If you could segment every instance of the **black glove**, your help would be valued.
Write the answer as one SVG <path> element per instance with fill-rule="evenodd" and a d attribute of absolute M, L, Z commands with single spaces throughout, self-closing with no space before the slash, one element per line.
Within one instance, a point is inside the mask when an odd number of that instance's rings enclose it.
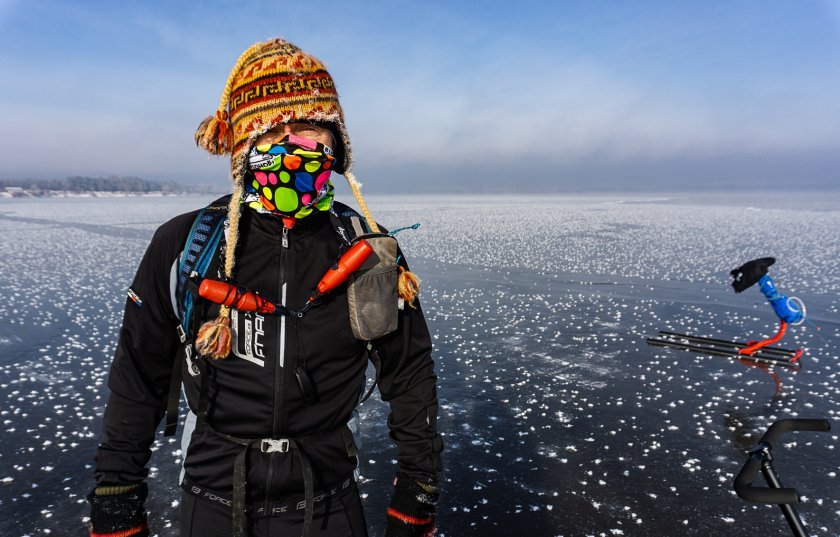
<path fill-rule="evenodd" d="M 775 258 L 767 257 L 750 261 L 739 267 L 729 272 L 733 278 L 732 286 L 737 294 L 750 287 L 759 281 L 768 272 L 768 268 L 775 263 Z"/>
<path fill-rule="evenodd" d="M 394 481 L 394 490 L 387 514 L 385 537 L 433 537 L 435 533 L 435 524 L 436 504 L 439 497 L 436 485 L 432 483 L 420 483 L 403 474 L 398 474 Z"/>
<path fill-rule="evenodd" d="M 87 499 L 91 507 L 91 537 L 107 537 L 118 532 L 121 537 L 148 537 L 149 534 L 144 506 L 147 495 L 147 485 L 143 483 L 127 485 L 99 486 L 88 495 Z"/>

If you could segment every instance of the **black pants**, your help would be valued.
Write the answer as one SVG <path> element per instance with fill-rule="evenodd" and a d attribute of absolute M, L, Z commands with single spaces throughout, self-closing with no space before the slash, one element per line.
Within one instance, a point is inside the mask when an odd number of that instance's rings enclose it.
<path fill-rule="evenodd" d="M 348 489 L 315 505 L 311 533 L 312 537 L 368 537 L 363 509 L 356 486 L 353 482 Z M 231 509 L 219 503 L 200 499 L 186 492 L 182 492 L 182 502 L 180 508 L 180 537 L 230 537 L 232 533 Z M 298 537 L 302 533 L 304 517 L 303 509 L 272 516 L 248 517 L 248 533 L 250 537 Z"/>

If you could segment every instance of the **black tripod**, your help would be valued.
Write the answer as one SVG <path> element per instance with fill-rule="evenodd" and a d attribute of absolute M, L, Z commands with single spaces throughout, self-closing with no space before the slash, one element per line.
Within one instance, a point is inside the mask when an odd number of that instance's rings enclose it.
<path fill-rule="evenodd" d="M 770 426 L 756 447 L 749 451 L 749 458 L 735 479 L 734 486 L 736 493 L 743 499 L 757 503 L 778 504 L 793 532 L 796 537 L 807 537 L 807 533 L 793 505 L 801 501 L 795 488 L 783 488 L 772 465 L 772 452 L 773 446 L 781 435 L 790 431 L 816 431 L 825 432 L 830 430 L 830 423 L 824 419 L 785 419 L 777 421 Z M 756 477 L 760 469 L 769 486 L 765 488 L 751 486 Z"/>

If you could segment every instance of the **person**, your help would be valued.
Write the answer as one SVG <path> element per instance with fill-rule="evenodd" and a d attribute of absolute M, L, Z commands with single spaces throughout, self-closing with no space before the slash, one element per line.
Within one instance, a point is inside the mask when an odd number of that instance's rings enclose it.
<path fill-rule="evenodd" d="M 166 412 L 169 394 L 183 388 L 189 409 L 182 432 L 183 466 L 181 473 L 180 536 L 185 537 L 296 535 L 363 536 L 368 534 L 356 481 L 356 407 L 364 390 L 368 351 L 378 357 L 378 385 L 382 399 L 390 402 L 389 433 L 397 448 L 397 470 L 386 518 L 387 537 L 434 535 L 443 443 L 437 429 L 437 398 L 431 338 L 416 296 L 419 281 L 408 270 L 401 252 L 393 260 L 399 279 L 382 279 L 387 314 L 386 329 L 362 334 L 368 301 L 376 302 L 379 291 L 365 290 L 363 278 L 346 282 L 309 304 L 320 277 L 331 268 L 348 245 L 339 212 L 330 173 L 344 174 L 362 212 L 354 221 L 363 222 L 372 240 L 391 240 L 370 215 L 352 171 L 352 148 L 333 79 L 320 61 L 282 38 L 254 44 L 241 55 L 229 75 L 217 112 L 201 123 L 196 134 L 197 144 L 214 155 L 230 155 L 233 194 L 205 210 L 224 215 L 224 232 L 212 252 L 204 278 L 233 285 L 233 302 L 226 305 L 205 300 L 192 288 L 191 326 L 197 327 L 183 346 L 179 337 L 185 324 L 175 274 L 192 252 L 191 231 L 202 213 L 197 211 L 175 217 L 157 229 L 132 281 L 108 382 L 110 394 L 103 417 L 101 442 L 95 454 L 95 488 L 89 495 L 91 536 L 148 536 L 149 531 L 145 509 L 147 467 L 156 430 Z M 278 307 L 274 315 L 235 307 L 246 291 Z"/>

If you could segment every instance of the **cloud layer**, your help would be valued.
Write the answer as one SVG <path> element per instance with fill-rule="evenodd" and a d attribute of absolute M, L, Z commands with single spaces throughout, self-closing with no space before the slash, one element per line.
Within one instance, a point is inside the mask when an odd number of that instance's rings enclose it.
<path fill-rule="evenodd" d="M 776 170 L 791 167 L 830 183 L 831 154 L 840 153 L 840 101 L 840 59 L 830 52 L 840 45 L 837 2 L 825 2 L 817 14 L 782 3 L 743 4 L 736 10 L 713 5 L 695 12 L 671 7 L 601 10 L 587 3 L 570 3 L 530 17 L 542 4 L 526 4 L 519 12 L 489 7 L 478 15 L 463 6 L 409 2 L 370 4 L 363 8 L 328 2 L 324 6 L 344 23 L 322 33 L 305 32 L 290 24 L 286 36 L 326 60 L 340 88 L 360 168 L 377 183 L 403 169 L 414 186 L 424 174 L 451 179 L 471 174 L 481 185 L 503 188 L 512 170 L 524 167 L 558 171 L 555 185 L 574 184 L 573 178 L 616 175 L 615 184 L 622 185 L 621 173 L 656 176 L 666 169 L 679 180 L 681 164 L 718 173 L 729 164 L 745 175 L 774 161 Z M 0 68 L 6 74 L 0 96 L 5 124 L 13 126 L 0 134 L 0 177 L 59 177 L 75 174 L 121 174 L 189 181 L 225 181 L 227 164 L 199 152 L 191 141 L 195 125 L 215 108 L 225 78 L 239 51 L 254 41 L 277 33 L 278 21 L 306 16 L 307 7 L 255 20 L 251 15 L 276 8 L 256 1 L 236 12 L 223 3 L 177 9 L 153 3 L 116 8 L 108 4 L 26 4 L 2 2 L 0 6 Z M 686 187 L 699 170 L 683 171 Z"/>

